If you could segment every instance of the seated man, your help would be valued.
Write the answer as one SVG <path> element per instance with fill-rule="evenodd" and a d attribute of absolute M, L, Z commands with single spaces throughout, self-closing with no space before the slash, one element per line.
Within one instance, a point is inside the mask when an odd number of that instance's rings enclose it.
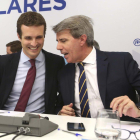
<path fill-rule="evenodd" d="M 113 105 L 110 106 L 110 104 L 114 98 L 119 97 L 121 100 L 126 95 L 135 103 L 136 96 L 135 89 L 140 95 L 140 71 L 138 68 L 138 64 L 135 62 L 130 54 L 126 52 L 106 52 L 98 50 L 93 47 L 94 43 L 94 36 L 92 24 L 92 20 L 89 17 L 81 15 L 76 15 L 78 16 L 73 16 L 65 19 L 53 27 L 53 30 L 56 34 L 56 40 L 58 41 L 57 48 L 64 56 L 68 63 L 59 73 L 58 79 L 59 85 L 59 91 L 60 93 L 58 97 L 57 109 L 58 109 L 60 115 L 64 115 L 88 117 L 97 117 L 97 111 L 104 108 L 109 109 L 113 107 Z M 121 119 L 128 121 L 134 119 L 127 116 L 122 116 Z M 115 106 L 119 105 L 116 102 Z"/>
<path fill-rule="evenodd" d="M 5 50 L 7 50 L 7 54 L 17 53 L 17 52 L 21 51 L 22 48 L 21 43 L 19 40 L 15 40 L 15 41 L 10 42 L 6 44 L 7 49 Z"/>
<path fill-rule="evenodd" d="M 31 112 L 40 113 L 55 114 L 55 107 L 57 95 L 57 76 L 58 72 L 64 65 L 64 61 L 63 57 L 47 52 L 43 48 L 46 30 L 46 22 L 42 15 L 36 12 L 28 12 L 21 14 L 17 22 L 17 34 L 20 41 L 22 45 L 22 51 L 20 52 L 8 55 L 2 55 L 0 58 L 0 109 L 7 110 L 16 111 Z"/>

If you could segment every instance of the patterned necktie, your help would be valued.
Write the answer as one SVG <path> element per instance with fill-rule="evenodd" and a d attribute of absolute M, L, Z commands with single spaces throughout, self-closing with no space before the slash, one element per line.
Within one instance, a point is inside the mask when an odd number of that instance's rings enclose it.
<path fill-rule="evenodd" d="M 81 114 L 82 117 L 90 117 L 88 118 L 92 117 L 90 115 L 89 102 L 87 88 L 86 81 L 86 77 L 84 68 L 84 64 L 81 62 L 82 63 L 78 63 L 78 65 L 80 70 L 79 81 L 79 92 L 80 100 Z"/>
<path fill-rule="evenodd" d="M 36 72 L 35 61 L 36 60 L 32 59 L 30 60 L 29 60 L 31 64 L 31 67 L 28 71 L 24 85 L 21 92 L 20 97 L 15 108 L 15 111 L 19 111 L 24 112 L 26 108 L 28 101 L 32 88 L 36 75 Z"/>

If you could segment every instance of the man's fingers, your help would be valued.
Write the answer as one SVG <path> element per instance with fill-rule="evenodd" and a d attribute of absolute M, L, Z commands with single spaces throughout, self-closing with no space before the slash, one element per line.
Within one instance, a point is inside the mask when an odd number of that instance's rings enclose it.
<path fill-rule="evenodd" d="M 73 103 L 71 103 L 67 106 L 72 107 L 73 107 Z"/>
<path fill-rule="evenodd" d="M 131 100 L 130 99 L 129 97 L 125 95 L 126 96 L 121 96 L 113 99 L 110 105 L 110 107 L 114 110 L 118 110 L 120 118 L 121 116 L 122 118 L 122 114 L 124 114 L 126 116 L 130 116 L 136 118 L 134 117 L 139 117 L 140 115 L 140 110 L 136 107 L 135 103 Z"/>
<path fill-rule="evenodd" d="M 114 98 L 110 104 L 110 108 L 112 108 L 113 107 L 115 102 L 117 99 L 118 98 L 120 98 L 118 97 L 116 98 Z"/>
<path fill-rule="evenodd" d="M 123 96 L 118 97 L 114 98 L 110 104 L 110 108 L 113 108 L 115 103 L 119 100 L 123 98 L 121 97 L 125 97 Z"/>
<path fill-rule="evenodd" d="M 122 101 L 118 106 L 119 117 L 120 116 L 121 118 L 124 110 L 124 109 L 128 104 L 130 100 L 129 99 L 128 97 L 127 99 Z"/>
<path fill-rule="evenodd" d="M 119 96 L 121 97 L 114 98 L 111 103 L 110 106 L 113 110 L 117 110 L 119 106 L 124 100 L 129 99 L 127 96 Z"/>
<path fill-rule="evenodd" d="M 69 105 L 63 106 L 60 112 L 59 113 L 60 115 L 64 115 L 75 116 L 75 110 L 72 108 L 73 104 L 71 102 Z"/>
<path fill-rule="evenodd" d="M 70 116 L 70 115 L 62 113 L 60 114 L 63 116 Z M 74 116 L 76 115 L 71 115 Z"/>
<path fill-rule="evenodd" d="M 67 106 L 63 106 L 62 110 L 66 110 L 71 112 L 75 112 L 75 110 L 68 105 Z"/>
<path fill-rule="evenodd" d="M 73 112 L 66 110 L 61 110 L 61 114 L 64 114 L 70 116 L 75 116 L 75 112 Z"/>
<path fill-rule="evenodd" d="M 130 116 L 136 118 L 134 117 L 139 117 L 139 110 L 136 106 L 133 101 L 130 100 L 128 104 L 124 107 L 123 112 L 124 115 L 126 116 Z"/>
<path fill-rule="evenodd" d="M 124 108 L 122 113 L 126 116 L 127 115 L 127 111 L 132 108 L 133 105 L 130 103 L 128 103 Z"/>
<path fill-rule="evenodd" d="M 119 106 L 119 105 L 123 100 L 124 99 L 120 98 L 116 100 L 115 101 L 112 107 L 113 110 L 117 110 Z"/>

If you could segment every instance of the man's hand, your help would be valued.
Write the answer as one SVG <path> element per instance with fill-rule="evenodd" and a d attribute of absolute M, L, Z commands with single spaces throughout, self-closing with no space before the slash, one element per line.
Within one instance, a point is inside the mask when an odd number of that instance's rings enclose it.
<path fill-rule="evenodd" d="M 126 115 L 124 116 L 129 116 L 134 118 L 139 117 L 140 117 L 140 110 L 136 107 L 135 103 L 131 100 L 130 100 L 128 96 L 119 96 L 121 97 L 114 98 L 111 103 L 110 105 L 110 109 L 111 108 L 114 110 L 118 110 L 120 118 L 121 116 L 122 118 L 122 114 Z"/>
<path fill-rule="evenodd" d="M 59 115 L 73 116 L 75 116 L 75 112 L 73 108 L 71 107 L 73 107 L 73 103 L 68 104 L 70 105 L 63 106 L 59 113 Z"/>

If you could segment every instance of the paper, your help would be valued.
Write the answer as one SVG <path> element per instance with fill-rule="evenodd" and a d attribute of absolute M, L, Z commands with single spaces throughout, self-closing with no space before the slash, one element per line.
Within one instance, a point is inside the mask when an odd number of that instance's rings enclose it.
<path fill-rule="evenodd" d="M 3 116 L 15 116 L 21 112 L 8 111 L 4 110 L 0 110 L 0 115 Z"/>
<path fill-rule="evenodd" d="M 80 136 L 79 135 L 78 140 L 96 140 L 96 138 L 92 138 L 87 136 Z"/>

